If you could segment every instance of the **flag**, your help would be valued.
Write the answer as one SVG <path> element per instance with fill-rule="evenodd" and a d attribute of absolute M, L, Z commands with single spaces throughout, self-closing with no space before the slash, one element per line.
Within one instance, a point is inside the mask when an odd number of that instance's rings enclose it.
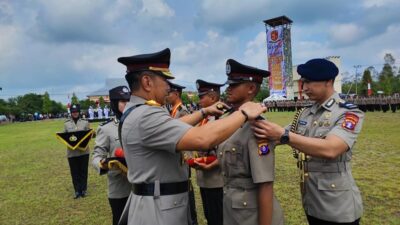
<path fill-rule="evenodd" d="M 56 133 L 56 137 L 64 144 L 72 150 L 79 149 L 77 150 L 85 151 L 91 139 L 93 134 L 93 129 L 88 129 L 90 130 L 85 130 L 72 132 Z"/>
<path fill-rule="evenodd" d="M 371 96 L 372 94 L 371 84 L 369 80 L 367 85 L 368 89 L 368 93 L 367 91 L 368 96 Z"/>

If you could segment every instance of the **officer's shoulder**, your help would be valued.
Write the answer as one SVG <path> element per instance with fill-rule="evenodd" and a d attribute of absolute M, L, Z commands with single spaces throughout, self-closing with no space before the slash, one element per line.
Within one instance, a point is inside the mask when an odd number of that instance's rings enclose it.
<path fill-rule="evenodd" d="M 72 119 L 71 118 L 67 118 L 64 122 L 64 123 L 68 123 L 72 121 Z"/>
<path fill-rule="evenodd" d="M 349 109 L 358 109 L 358 106 L 357 105 L 350 102 L 344 101 L 345 100 L 340 100 L 338 104 L 340 108 Z"/>

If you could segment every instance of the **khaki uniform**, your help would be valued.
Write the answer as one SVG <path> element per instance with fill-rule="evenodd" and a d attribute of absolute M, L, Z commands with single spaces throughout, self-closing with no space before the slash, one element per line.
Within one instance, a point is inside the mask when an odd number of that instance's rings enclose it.
<path fill-rule="evenodd" d="M 352 157 L 352 151 L 358 135 L 361 129 L 365 114 L 354 105 L 346 103 L 335 92 L 323 105 L 314 104 L 310 107 L 306 108 L 299 117 L 297 133 L 307 137 L 323 138 L 329 135 L 334 135 L 342 139 L 349 146 L 349 150 L 344 153 L 335 159 L 329 160 L 321 158 L 306 156 L 304 164 L 304 184 L 302 188 L 302 200 L 304 209 L 307 215 L 323 220 L 340 223 L 352 222 L 361 217 L 363 210 L 360 192 L 354 181 L 351 171 L 351 166 L 350 161 Z"/>
<path fill-rule="evenodd" d="M 165 109 L 155 106 L 143 105 L 133 110 L 125 120 L 122 127 L 122 141 L 128 168 L 128 179 L 130 183 L 135 184 L 147 183 L 146 184 L 154 183 L 154 196 L 148 196 L 138 195 L 131 193 L 121 219 L 128 218 L 128 224 L 143 225 L 147 224 L 152 225 L 162 224 L 169 225 L 187 225 L 190 221 L 190 216 L 188 196 L 188 192 L 168 195 L 160 195 L 160 184 L 167 183 L 188 181 L 188 166 L 182 163 L 181 154 L 176 151 L 176 144 L 181 138 L 192 126 L 172 118 Z M 131 107 L 140 104 L 144 104 L 145 100 L 136 96 L 131 96 L 130 102 L 125 106 L 126 111 Z"/>
<path fill-rule="evenodd" d="M 104 174 L 99 166 L 100 161 L 109 157 L 115 157 L 115 150 L 121 147 L 120 142 L 118 136 L 118 128 L 119 120 L 112 120 L 99 126 L 96 133 L 97 133 L 95 145 L 94 147 L 92 164 L 95 167 L 99 174 Z M 120 170 L 110 170 L 107 172 L 108 182 L 108 198 L 118 199 L 128 197 L 131 191 L 131 186 L 126 177 Z"/>
<path fill-rule="evenodd" d="M 258 185 L 261 183 L 274 181 L 274 158 L 274 146 L 270 145 L 270 152 L 266 155 L 259 156 L 258 151 L 258 144 L 249 123 L 245 123 L 242 127 L 236 131 L 233 135 L 218 147 L 218 158 L 221 166 L 224 183 L 223 214 L 223 223 L 226 225 L 253 225 L 258 224 Z M 283 212 L 275 196 L 273 198 L 273 212 L 272 225 L 283 225 Z"/>
<path fill-rule="evenodd" d="M 90 129 L 89 124 L 89 122 L 85 119 L 79 118 L 76 123 L 72 120 L 74 119 L 67 119 L 64 124 L 64 132 L 71 132 Z M 84 155 L 88 155 L 90 152 L 89 146 L 88 145 L 85 151 L 77 150 L 73 150 L 67 147 L 67 156 L 68 158 L 80 156 Z"/>
<path fill-rule="evenodd" d="M 217 166 L 211 170 L 206 171 L 202 170 L 196 170 L 196 174 L 197 182 L 198 186 L 202 188 L 222 188 L 223 186 L 223 180 L 220 166 Z M 197 157 L 201 157 L 211 155 L 216 155 L 216 150 L 211 150 L 208 152 L 197 152 Z M 215 120 L 215 117 L 209 117 L 208 122 L 211 122 Z"/>

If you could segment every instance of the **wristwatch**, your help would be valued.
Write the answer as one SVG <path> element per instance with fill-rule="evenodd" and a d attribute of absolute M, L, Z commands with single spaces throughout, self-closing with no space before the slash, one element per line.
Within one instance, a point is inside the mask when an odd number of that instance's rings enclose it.
<path fill-rule="evenodd" d="M 280 143 L 283 144 L 288 144 L 290 139 L 289 138 L 289 129 L 285 129 L 285 130 L 284 134 L 280 137 Z"/>

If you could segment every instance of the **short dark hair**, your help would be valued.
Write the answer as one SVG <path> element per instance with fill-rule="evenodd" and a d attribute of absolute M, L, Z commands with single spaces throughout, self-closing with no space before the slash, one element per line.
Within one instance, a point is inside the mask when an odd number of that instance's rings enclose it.
<path fill-rule="evenodd" d="M 157 75 L 155 72 L 146 70 L 144 71 L 138 71 L 132 72 L 126 75 L 126 80 L 128 83 L 129 87 L 131 90 L 131 92 L 138 91 L 140 88 L 140 84 L 141 78 L 145 75 L 149 75 L 152 77 Z"/>

